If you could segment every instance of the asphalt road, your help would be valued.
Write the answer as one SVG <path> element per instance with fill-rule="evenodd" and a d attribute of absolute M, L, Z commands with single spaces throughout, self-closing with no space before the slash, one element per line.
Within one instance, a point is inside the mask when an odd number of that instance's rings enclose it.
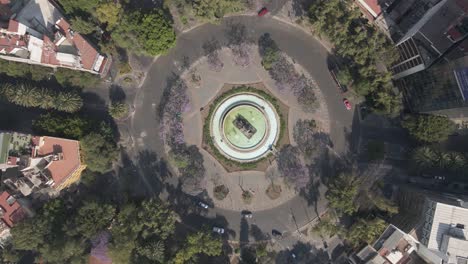
<path fill-rule="evenodd" d="M 164 157 L 162 145 L 159 137 L 157 109 L 164 89 L 172 77 L 178 75 L 182 70 L 183 65 L 188 65 L 203 55 L 202 45 L 207 41 L 215 39 L 224 44 L 226 26 L 230 23 L 241 23 L 247 26 L 249 37 L 256 42 L 262 34 L 269 33 L 281 49 L 302 66 L 312 75 L 320 87 L 327 103 L 332 126 L 330 135 L 333 145 L 333 150 L 336 154 L 341 155 L 348 153 L 359 129 L 353 129 L 353 119 L 355 128 L 356 123 L 354 111 L 347 111 L 342 102 L 343 97 L 338 91 L 328 71 L 329 56 L 326 50 L 316 39 L 297 28 L 269 17 L 255 17 L 241 16 L 224 19 L 220 25 L 205 24 L 179 36 L 176 47 L 167 54 L 158 58 L 149 71 L 147 79 L 135 98 L 135 114 L 131 121 L 131 134 L 138 150 L 151 150 Z M 326 205 L 322 203 L 310 205 L 303 197 L 297 197 L 278 207 L 270 210 L 254 212 L 254 218 L 249 220 L 250 224 L 255 223 L 264 233 L 270 233 L 273 228 L 290 234 L 315 218 L 317 214 L 325 209 Z M 214 208 L 209 210 L 206 216 L 210 218 L 223 219 L 220 223 L 230 230 L 230 239 L 238 241 L 241 234 L 241 217 L 239 212 Z M 195 226 L 203 224 L 196 217 L 187 224 Z M 294 239 L 288 242 L 285 238 L 285 245 L 294 243 Z"/>

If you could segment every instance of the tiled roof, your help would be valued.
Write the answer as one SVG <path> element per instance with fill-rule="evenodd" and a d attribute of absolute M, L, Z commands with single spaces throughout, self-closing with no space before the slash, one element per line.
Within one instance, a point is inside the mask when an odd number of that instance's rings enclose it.
<path fill-rule="evenodd" d="M 65 34 L 67 38 L 72 41 L 78 50 L 81 58 L 81 63 L 83 68 L 89 70 L 93 70 L 94 64 L 99 54 L 95 48 L 86 40 L 83 37 L 83 36 L 76 32 L 72 34 L 70 31 L 70 26 L 68 22 L 64 19 L 60 19 L 56 24 Z"/>
<path fill-rule="evenodd" d="M 1 208 L 3 211 L 3 215 L 1 218 L 6 225 L 11 228 L 14 224 L 23 219 L 26 215 L 25 211 L 23 209 L 17 201 L 6 191 L 4 191 L 4 192 L 0 194 L 0 204 Z M 9 197 L 11 201 L 9 203 Z"/>
<path fill-rule="evenodd" d="M 41 62 L 42 63 L 54 65 L 60 65 L 60 63 L 56 58 L 56 48 L 55 44 L 51 41 L 49 37 L 45 36 L 44 37 L 43 42 L 43 46 Z"/>
<path fill-rule="evenodd" d="M 17 32 L 19 27 L 19 22 L 18 22 L 14 20 L 10 20 L 9 22 L 8 29 L 9 32 Z"/>
<path fill-rule="evenodd" d="M 378 0 L 358 0 L 358 3 L 363 7 L 375 18 L 381 14 L 382 10 Z"/>
<path fill-rule="evenodd" d="M 56 160 L 51 162 L 51 163 L 47 168 L 49 171 L 51 176 L 55 183 L 54 186 L 58 186 L 70 176 L 74 172 L 78 169 L 81 164 L 79 150 L 79 142 L 75 140 L 64 139 L 60 138 L 50 137 L 43 137 L 42 145 L 38 146 L 37 153 L 38 156 L 45 156 L 55 154 L 62 153 L 63 155 L 62 159 Z"/>

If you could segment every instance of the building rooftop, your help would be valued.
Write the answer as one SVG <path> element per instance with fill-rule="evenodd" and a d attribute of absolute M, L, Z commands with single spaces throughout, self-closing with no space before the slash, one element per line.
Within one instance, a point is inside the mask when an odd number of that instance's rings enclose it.
<path fill-rule="evenodd" d="M 368 12 L 374 18 L 375 18 L 381 14 L 382 10 L 381 5 L 379 0 L 358 0 L 358 4 Z"/>
<path fill-rule="evenodd" d="M 14 224 L 21 220 L 25 218 L 26 214 L 24 210 L 16 200 L 13 196 L 12 196 L 6 191 L 5 191 L 0 194 L 1 220 L 10 228 L 14 226 Z"/>
<path fill-rule="evenodd" d="M 36 153 L 35 157 L 42 157 L 50 155 L 54 155 L 55 157 L 46 167 L 55 184 L 54 186 L 58 186 L 80 167 L 81 163 L 79 149 L 79 142 L 75 140 L 64 139 L 60 138 L 50 137 L 42 137 L 36 149 Z"/>
<path fill-rule="evenodd" d="M 464 228 L 468 228 L 468 209 L 453 205 L 446 204 L 437 202 L 432 202 L 428 205 L 428 209 L 426 213 L 426 221 L 423 228 L 423 236 L 421 240 L 422 243 L 428 246 L 429 249 L 435 249 L 440 250 L 441 248 L 444 234 L 448 234 L 450 231 L 450 229 L 456 226 L 463 226 Z"/>

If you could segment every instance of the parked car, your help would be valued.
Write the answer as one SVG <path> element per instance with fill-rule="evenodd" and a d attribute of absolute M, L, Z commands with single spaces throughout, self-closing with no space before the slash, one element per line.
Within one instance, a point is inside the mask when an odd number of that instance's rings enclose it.
<path fill-rule="evenodd" d="M 252 212 L 244 210 L 244 211 L 241 212 L 242 217 L 245 218 L 252 218 L 253 216 Z"/>
<path fill-rule="evenodd" d="M 208 204 L 205 203 L 201 201 L 199 201 L 198 204 L 198 206 L 202 207 L 200 208 L 208 209 L 209 208 Z"/>
<path fill-rule="evenodd" d="M 213 232 L 220 234 L 224 234 L 225 231 L 224 228 L 218 227 L 213 227 Z"/>
<path fill-rule="evenodd" d="M 352 107 L 351 104 L 348 99 L 344 98 L 343 101 L 344 104 L 347 110 L 351 110 Z"/>
<path fill-rule="evenodd" d="M 272 229 L 272 236 L 278 239 L 283 237 L 282 233 L 279 231 L 275 229 Z"/>
<path fill-rule="evenodd" d="M 268 13 L 268 9 L 265 7 L 263 7 L 263 8 L 259 10 L 258 15 L 260 17 L 266 15 Z"/>

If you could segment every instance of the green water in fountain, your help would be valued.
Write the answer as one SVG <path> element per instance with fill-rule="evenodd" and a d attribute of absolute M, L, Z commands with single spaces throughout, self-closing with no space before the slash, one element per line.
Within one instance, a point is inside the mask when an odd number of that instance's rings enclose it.
<path fill-rule="evenodd" d="M 264 137 L 266 132 L 267 126 L 266 118 L 262 112 L 258 109 L 252 106 L 248 105 L 240 105 L 230 110 L 226 115 L 224 121 L 224 134 L 230 143 L 235 146 L 242 149 L 249 149 L 254 147 L 260 143 Z M 250 139 L 235 126 L 234 121 L 239 114 L 248 121 L 257 131 L 252 135 Z"/>

